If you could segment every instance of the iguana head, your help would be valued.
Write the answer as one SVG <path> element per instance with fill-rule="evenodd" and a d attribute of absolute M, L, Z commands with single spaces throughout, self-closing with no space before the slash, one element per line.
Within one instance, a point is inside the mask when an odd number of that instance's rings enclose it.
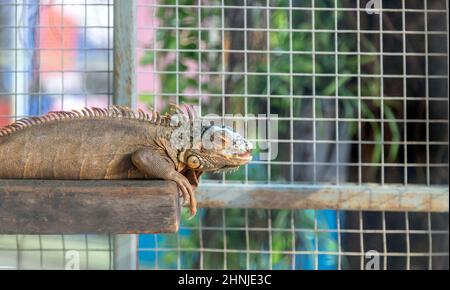
<path fill-rule="evenodd" d="M 247 164 L 252 158 L 251 152 L 253 147 L 251 143 L 242 137 L 239 133 L 235 132 L 230 127 L 211 126 L 202 128 L 201 139 L 201 145 L 195 148 L 187 149 L 179 156 L 180 161 L 186 165 L 186 167 L 192 170 L 203 172 L 214 172 L 231 171 L 235 170 L 241 166 Z"/>

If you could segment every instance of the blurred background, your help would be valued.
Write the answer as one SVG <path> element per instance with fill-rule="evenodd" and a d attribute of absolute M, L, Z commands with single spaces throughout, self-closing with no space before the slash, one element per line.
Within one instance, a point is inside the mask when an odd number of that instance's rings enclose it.
<path fill-rule="evenodd" d="M 247 137 L 257 144 L 254 161 L 234 173 L 204 175 L 202 184 L 261 184 L 285 186 L 358 184 L 448 186 L 448 1 L 413 0 L 373 1 L 381 6 L 367 6 L 369 0 L 139 0 L 137 14 L 137 106 L 147 110 L 149 105 L 163 112 L 171 102 L 199 105 L 202 116 L 209 114 L 243 116 L 277 114 L 278 137 L 271 139 L 249 130 Z M 179 234 L 140 235 L 136 252 L 139 269 L 360 269 L 364 263 L 364 252 L 377 249 L 382 255 L 382 267 L 389 269 L 448 269 L 448 213 L 335 211 L 328 210 L 202 209 L 191 222 L 184 219 Z M 4 0 L 0 5 L 0 126 L 22 117 L 62 109 L 79 109 L 85 106 L 105 107 L 112 103 L 113 71 L 113 0 Z M 0 267 L 25 268 L 59 268 L 65 265 L 65 250 L 82 249 L 82 268 L 112 268 L 112 237 L 96 236 L 25 236 L 0 236 Z M 275 144 L 279 152 L 274 160 L 261 160 L 258 155 Z"/>

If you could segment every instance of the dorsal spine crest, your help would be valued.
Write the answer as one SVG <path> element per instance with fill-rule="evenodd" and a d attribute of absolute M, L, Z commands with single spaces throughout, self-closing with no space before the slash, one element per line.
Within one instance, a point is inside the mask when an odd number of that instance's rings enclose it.
<path fill-rule="evenodd" d="M 118 106 L 112 106 L 107 109 L 95 107 L 86 107 L 81 110 L 61 111 L 53 111 L 38 117 L 29 117 L 18 120 L 15 122 L 0 129 L 0 137 L 6 136 L 18 131 L 40 124 L 53 122 L 61 120 L 74 119 L 72 120 L 81 119 L 112 118 L 122 118 L 147 122 L 151 124 L 172 127 L 178 127 L 180 123 L 171 122 L 172 115 L 168 114 L 162 115 L 156 111 L 151 111 L 148 113 L 140 109 L 136 113 L 128 107 Z"/>

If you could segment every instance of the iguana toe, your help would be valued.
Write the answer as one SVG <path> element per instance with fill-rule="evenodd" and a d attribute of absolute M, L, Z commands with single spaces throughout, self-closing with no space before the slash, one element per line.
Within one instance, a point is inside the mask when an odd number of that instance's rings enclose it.
<path fill-rule="evenodd" d="M 190 218 L 194 217 L 197 211 L 197 203 L 195 198 L 194 191 L 191 185 L 187 179 L 183 176 L 181 175 L 177 175 L 173 180 L 176 182 L 180 190 L 184 200 L 184 204 L 182 205 L 186 205 L 189 204 L 190 214 Z"/>

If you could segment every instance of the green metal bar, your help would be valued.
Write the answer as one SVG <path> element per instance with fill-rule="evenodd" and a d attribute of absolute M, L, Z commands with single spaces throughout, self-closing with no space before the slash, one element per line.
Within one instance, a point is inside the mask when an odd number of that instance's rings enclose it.
<path fill-rule="evenodd" d="M 137 0 L 116 0 L 114 3 L 114 87 L 113 101 L 115 105 L 127 106 L 134 109 L 136 108 L 136 71 L 135 67 L 136 63 L 136 47 L 137 25 Z"/>
<path fill-rule="evenodd" d="M 114 59 L 113 104 L 125 106 L 135 109 L 137 105 L 136 98 L 136 71 L 135 67 L 136 61 L 136 57 L 137 19 L 137 0 L 114 0 Z M 137 268 L 137 235 L 116 235 L 114 238 L 114 269 L 127 269 L 131 270 Z"/>

